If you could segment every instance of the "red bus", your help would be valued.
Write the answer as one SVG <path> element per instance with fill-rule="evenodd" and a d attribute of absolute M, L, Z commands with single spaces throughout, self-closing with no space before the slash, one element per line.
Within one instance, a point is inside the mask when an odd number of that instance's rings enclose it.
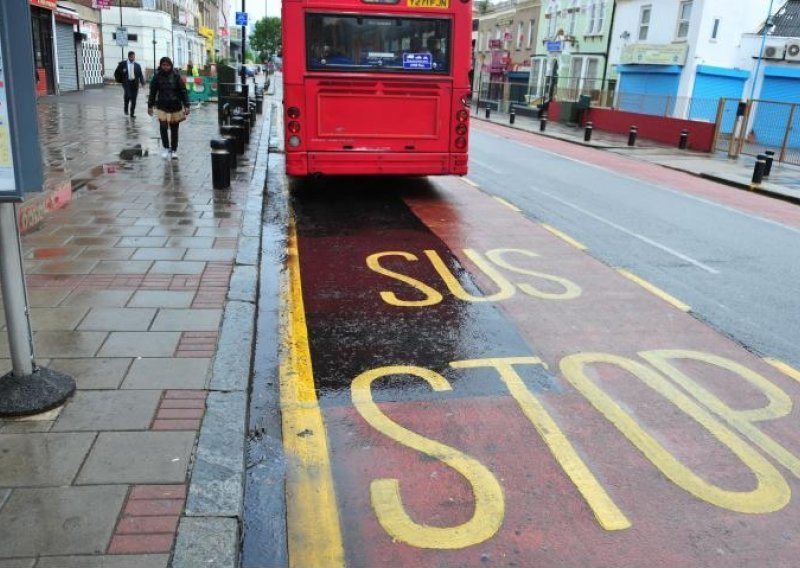
<path fill-rule="evenodd" d="M 379 174 L 392 175 L 463 175 L 467 173 L 471 50 L 472 0 L 282 0 L 282 30 L 286 172 L 290 176 Z"/>

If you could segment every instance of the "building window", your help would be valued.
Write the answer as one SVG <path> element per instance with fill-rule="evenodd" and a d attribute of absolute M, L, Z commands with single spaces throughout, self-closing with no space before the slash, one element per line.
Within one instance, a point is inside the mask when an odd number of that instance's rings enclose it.
<path fill-rule="evenodd" d="M 532 46 L 534 34 L 536 23 L 536 19 L 529 20 L 527 40 L 527 47 L 529 50 Z"/>
<path fill-rule="evenodd" d="M 591 0 L 588 10 L 589 10 L 588 24 L 586 33 L 589 35 L 597 35 L 602 33 L 605 19 L 606 4 L 605 0 Z"/>
<path fill-rule="evenodd" d="M 570 75 L 568 81 L 568 87 L 569 91 L 568 98 L 576 101 L 578 92 L 581 87 L 582 72 L 584 59 L 581 57 L 572 57 L 570 63 Z"/>
<path fill-rule="evenodd" d="M 549 18 L 548 22 L 547 35 L 547 39 L 552 39 L 557 35 L 558 29 L 558 19 L 560 8 L 559 1 L 551 1 L 549 5 L 548 10 L 547 17 Z"/>
<path fill-rule="evenodd" d="M 687 1 L 681 2 L 679 9 L 676 37 L 678 39 L 686 39 L 688 35 L 693 1 Z"/>
<path fill-rule="evenodd" d="M 518 22 L 517 31 L 516 50 L 520 50 L 522 47 L 524 39 L 524 25 L 522 22 Z"/>
<path fill-rule="evenodd" d="M 712 40 L 716 40 L 718 37 L 719 28 L 720 24 L 720 20 L 721 19 L 718 18 L 714 19 L 714 20 L 711 37 Z"/>
<path fill-rule="evenodd" d="M 640 17 L 638 39 L 640 41 L 646 41 L 648 36 L 649 29 L 652 9 L 651 5 L 641 6 Z"/>
<path fill-rule="evenodd" d="M 579 12 L 579 0 L 572 0 L 571 5 L 569 10 L 569 14 L 568 35 L 574 37 L 576 32 L 578 12 Z"/>

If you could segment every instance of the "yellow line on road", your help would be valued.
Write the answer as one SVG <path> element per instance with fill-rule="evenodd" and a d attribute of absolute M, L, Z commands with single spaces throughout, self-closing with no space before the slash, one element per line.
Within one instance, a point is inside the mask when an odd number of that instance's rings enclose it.
<path fill-rule="evenodd" d="M 778 359 L 766 357 L 764 361 L 778 370 L 784 374 L 797 381 L 800 382 L 800 371 Z"/>
<path fill-rule="evenodd" d="M 546 230 L 576 248 L 580 250 L 587 250 L 587 247 L 578 241 L 561 231 L 547 224 L 543 223 L 540 225 Z"/>
<path fill-rule="evenodd" d="M 470 185 L 476 188 L 480 187 L 479 186 L 476 182 L 473 181 L 468 178 L 464 177 L 463 177 L 460 179 L 469 185 Z"/>
<path fill-rule="evenodd" d="M 618 268 L 617 270 L 621 275 L 634 282 L 665 301 L 682 311 L 687 312 L 691 311 L 691 307 L 672 296 L 664 291 L 641 278 L 623 269 Z"/>
<path fill-rule="evenodd" d="M 521 212 L 521 209 L 520 209 L 508 201 L 502 198 L 497 196 L 493 196 L 493 198 L 499 202 L 512 210 L 517 212 Z"/>
<path fill-rule="evenodd" d="M 290 218 L 287 252 L 288 282 L 284 282 L 282 295 L 286 306 L 282 316 L 283 333 L 280 372 L 280 401 L 286 469 L 287 534 L 290 568 L 337 567 L 346 565 L 324 422 L 315 392 L 302 294 L 295 222 Z"/>

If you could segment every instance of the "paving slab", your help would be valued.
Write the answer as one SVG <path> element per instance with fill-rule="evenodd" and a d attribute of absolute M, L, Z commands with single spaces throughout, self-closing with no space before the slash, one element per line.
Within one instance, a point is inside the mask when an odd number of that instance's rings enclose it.
<path fill-rule="evenodd" d="M 77 358 L 75 359 L 53 359 L 47 366 L 52 370 L 61 372 L 75 379 L 78 389 L 114 389 L 119 388 L 131 363 L 131 358 Z"/>
<path fill-rule="evenodd" d="M 101 357 L 166 357 L 174 355 L 181 334 L 177 332 L 112 332 L 97 355 Z"/>
<path fill-rule="evenodd" d="M 93 308 L 79 325 L 79 330 L 84 331 L 146 331 L 150 326 L 156 314 L 156 310 L 152 308 Z"/>
<path fill-rule="evenodd" d="M 185 482 L 186 473 L 195 439 L 195 432 L 104 432 L 99 434 L 98 438 L 77 479 L 77 484 L 127 483 L 152 484 Z"/>
<path fill-rule="evenodd" d="M 134 361 L 129 372 L 122 385 L 122 389 L 205 389 L 210 362 L 210 358 L 142 358 Z"/>
<path fill-rule="evenodd" d="M 236 519 L 228 518 L 211 518 L 205 517 L 199 518 L 183 517 L 178 530 L 178 537 L 172 562 L 172 568 L 196 568 L 200 566 L 213 566 L 217 568 L 236 568 L 238 564 L 238 523 Z"/>
<path fill-rule="evenodd" d="M 36 562 L 36 558 L 19 558 L 15 559 L 0 559 L 0 568 L 32 568 Z"/>
<path fill-rule="evenodd" d="M 35 352 L 38 357 L 58 358 L 89 357 L 94 356 L 109 334 L 104 332 L 70 331 L 40 331 L 34 333 L 34 340 Z"/>
<path fill-rule="evenodd" d="M 61 305 L 65 306 L 112 307 L 124 307 L 133 294 L 133 290 L 84 290 L 73 291 L 68 297 L 64 299 Z"/>
<path fill-rule="evenodd" d="M 151 329 L 153 331 L 216 331 L 219 327 L 222 316 L 222 309 L 163 309 L 159 311 Z"/>
<path fill-rule="evenodd" d="M 5 557 L 66 554 L 99 554 L 105 551 L 128 489 L 126 485 L 107 485 L 88 487 L 68 487 L 33 489 L 16 489 L 0 513 L 0 556 Z"/>
<path fill-rule="evenodd" d="M 50 331 L 75 330 L 78 325 L 88 312 L 88 308 L 72 306 L 66 307 L 30 308 L 31 326 L 33 331 Z"/>
<path fill-rule="evenodd" d="M 36 568 L 167 568 L 170 555 L 162 554 L 153 554 L 149 555 L 113 555 L 91 556 L 68 556 L 46 557 L 41 558 Z"/>
<path fill-rule="evenodd" d="M 145 430 L 149 428 L 161 397 L 161 391 L 148 391 L 142 390 L 137 392 L 114 391 L 82 391 L 77 393 L 66 405 L 51 431 L 102 431 L 125 430 Z"/>
<path fill-rule="evenodd" d="M 206 266 L 206 262 L 182 261 L 155 261 L 150 272 L 152 274 L 169 274 L 192 275 L 198 275 L 202 274 Z"/>
<path fill-rule="evenodd" d="M 132 307 L 178 308 L 190 308 L 196 292 L 184 291 L 159 291 L 139 290 L 133 296 L 128 305 Z"/>
<path fill-rule="evenodd" d="M 0 487 L 30 487 L 68 485 L 72 482 L 95 438 L 95 433 L 78 433 L 74 434 L 56 433 L 29 433 L 25 434 L 0 434 Z"/>

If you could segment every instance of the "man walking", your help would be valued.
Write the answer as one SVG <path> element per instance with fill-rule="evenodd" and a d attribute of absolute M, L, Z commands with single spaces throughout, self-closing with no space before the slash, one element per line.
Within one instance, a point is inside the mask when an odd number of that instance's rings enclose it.
<path fill-rule="evenodd" d="M 139 86 L 144 86 L 145 83 L 141 67 L 135 60 L 135 52 L 129 51 L 127 60 L 120 62 L 115 72 L 115 79 L 123 84 L 124 94 L 124 111 L 127 116 L 129 112 L 131 117 L 135 117 L 135 109 Z"/>

